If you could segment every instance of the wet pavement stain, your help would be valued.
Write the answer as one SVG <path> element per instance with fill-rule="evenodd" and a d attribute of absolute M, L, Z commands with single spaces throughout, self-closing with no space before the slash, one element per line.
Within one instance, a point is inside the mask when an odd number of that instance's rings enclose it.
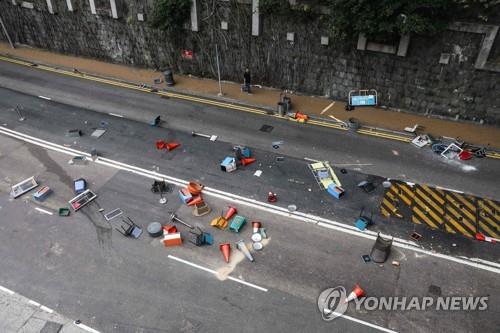
<path fill-rule="evenodd" d="M 47 171 L 45 172 L 51 173 L 55 175 L 59 178 L 60 182 L 72 189 L 73 185 L 73 180 L 59 164 L 50 157 L 47 150 L 43 149 L 39 149 L 39 147 L 32 145 L 27 145 L 27 147 L 32 156 L 38 160 L 44 166 Z"/>

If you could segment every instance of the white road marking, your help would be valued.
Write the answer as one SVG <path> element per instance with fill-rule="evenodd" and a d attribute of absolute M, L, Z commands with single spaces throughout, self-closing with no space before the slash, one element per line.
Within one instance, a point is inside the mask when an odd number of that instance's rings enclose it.
<path fill-rule="evenodd" d="M 43 305 L 42 306 L 41 304 L 40 309 L 48 313 L 52 314 L 52 313 L 55 311 Z"/>
<path fill-rule="evenodd" d="M 333 102 L 323 109 L 320 113 L 321 115 L 323 114 L 331 108 L 335 103 L 335 101 Z"/>
<path fill-rule="evenodd" d="M 125 117 L 124 116 L 119 114 L 112 113 L 108 113 L 109 115 L 121 118 Z"/>
<path fill-rule="evenodd" d="M 392 333 L 397 333 L 399 332 L 393 330 L 376 325 L 347 315 L 334 312 L 328 309 L 327 309 L 322 310 L 326 313 L 333 313 L 340 316 L 336 318 L 349 320 L 369 327 L 376 329 L 383 332 Z"/>
<path fill-rule="evenodd" d="M 53 213 L 49 211 L 42 209 L 38 207 L 35 208 L 35 209 L 40 212 L 43 213 L 50 215 L 53 215 Z"/>
<path fill-rule="evenodd" d="M 100 333 L 100 332 L 92 328 L 81 323 L 79 323 L 73 322 L 74 325 L 88 332 L 93 333 Z"/>
<path fill-rule="evenodd" d="M 176 256 L 168 255 L 168 259 L 169 258 L 174 260 L 199 269 L 205 271 L 214 275 L 219 275 L 218 272 L 217 272 L 213 270 L 197 264 L 191 262 L 177 257 Z M 229 276 L 228 275 L 228 279 L 247 286 L 266 292 L 268 292 L 268 289 L 259 286 L 240 279 Z"/>
<path fill-rule="evenodd" d="M 42 99 L 49 100 L 49 101 L 52 100 L 50 97 L 40 96 L 42 95 L 38 96 L 38 97 Z"/>
<path fill-rule="evenodd" d="M 41 305 L 41 304 L 32 300 L 28 300 L 28 303 L 37 307 L 40 307 Z"/>
<path fill-rule="evenodd" d="M 464 193 L 463 191 L 460 191 L 452 189 L 439 186 L 436 186 L 437 189 L 439 189 L 453 192 L 461 194 L 465 194 Z"/>
<path fill-rule="evenodd" d="M 378 233 L 369 230 L 361 231 L 354 226 L 349 225 L 317 216 L 296 211 L 290 212 L 284 207 L 275 206 L 267 203 L 244 197 L 205 186 L 204 194 L 250 207 L 304 222 L 313 223 L 321 227 L 332 229 L 359 237 L 375 240 Z M 416 243 L 401 238 L 393 237 L 393 246 L 402 248 L 447 260 L 451 261 L 475 268 L 485 270 L 493 273 L 500 274 L 500 268 L 497 268 L 497 263 L 475 258 L 460 258 L 423 249 Z M 144 169 L 117 161 L 99 157 L 95 161 L 95 163 L 104 165 L 126 171 L 152 179 L 163 179 L 177 186 L 186 186 L 188 181 Z M 49 142 L 0 126 L 0 133 L 27 142 L 49 149 L 73 156 L 85 156 L 90 158 L 90 154 Z M 316 161 L 308 158 L 304 158 L 305 160 Z"/>
<path fill-rule="evenodd" d="M 304 157 L 304 160 L 312 162 L 321 162 L 321 161 L 314 159 L 306 157 Z"/>
<path fill-rule="evenodd" d="M 10 295 L 16 294 L 15 293 L 15 292 L 9 289 L 2 286 L 0 286 L 0 290 Z"/>

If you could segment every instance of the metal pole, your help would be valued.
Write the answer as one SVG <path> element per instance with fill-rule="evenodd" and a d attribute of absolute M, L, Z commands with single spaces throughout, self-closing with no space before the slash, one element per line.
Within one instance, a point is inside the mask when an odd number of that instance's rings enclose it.
<path fill-rule="evenodd" d="M 0 25 L 1 25 L 4 32 L 11 47 L 14 48 L 15 48 L 13 43 L 12 42 L 8 33 L 5 26 L 3 21 L 1 17 L 0 18 Z"/>
<path fill-rule="evenodd" d="M 220 71 L 219 60 L 218 48 L 217 44 L 215 45 L 216 51 L 216 59 L 217 65 L 218 75 L 219 91 L 218 96 L 223 96 L 221 81 Z"/>

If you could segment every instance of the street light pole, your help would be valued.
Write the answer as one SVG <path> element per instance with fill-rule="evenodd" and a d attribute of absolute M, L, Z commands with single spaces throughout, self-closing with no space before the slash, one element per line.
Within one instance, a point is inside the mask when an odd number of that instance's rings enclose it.
<path fill-rule="evenodd" d="M 219 58 L 218 48 L 217 44 L 215 45 L 216 51 L 216 59 L 218 75 L 219 91 L 218 96 L 223 96 L 221 81 L 220 71 Z"/>

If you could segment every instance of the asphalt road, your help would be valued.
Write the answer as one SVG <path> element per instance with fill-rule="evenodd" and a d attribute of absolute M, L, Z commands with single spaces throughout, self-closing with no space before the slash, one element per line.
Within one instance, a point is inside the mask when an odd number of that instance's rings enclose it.
<path fill-rule="evenodd" d="M 103 332 L 253 332 L 257 331 L 294 332 L 378 332 L 373 328 L 341 317 L 325 323 L 317 309 L 316 298 L 323 289 L 341 285 L 350 290 L 355 283 L 361 284 L 369 296 L 484 296 L 489 295 L 489 309 L 485 311 L 356 311 L 351 303 L 347 314 L 362 321 L 401 332 L 494 332 L 498 326 L 499 288 L 497 275 L 439 258 L 394 248 L 386 265 L 365 264 L 359 256 L 369 252 L 373 241 L 239 206 L 240 214 L 251 220 L 260 220 L 266 228 L 269 237 L 263 251 L 254 253 L 255 263 L 248 262 L 233 248 L 231 264 L 224 264 L 217 246 L 220 242 L 235 242 L 240 239 L 250 242 L 251 229 L 247 225 L 239 235 L 210 228 L 207 223 L 230 203 L 212 197 L 207 201 L 213 210 L 210 215 L 200 218 L 193 217 L 189 208 L 180 204 L 175 190 L 167 195 L 168 205 L 158 204 L 158 196 L 150 192 L 150 180 L 118 170 L 90 163 L 86 165 L 68 165 L 68 156 L 0 136 L 0 266 L 0 284 L 42 303 L 71 318 L 79 318 L 85 323 Z M 97 202 L 106 212 L 119 207 L 143 228 L 151 221 L 165 222 L 169 211 L 174 211 L 188 222 L 213 233 L 216 245 L 202 248 L 186 243 L 181 247 L 165 249 L 160 242 L 144 234 L 137 240 L 125 238 L 113 230 L 120 225 L 120 217 L 107 223 L 92 206 L 66 218 L 39 213 L 35 207 L 54 211 L 72 197 L 72 178 L 85 177 L 99 196 Z M 10 199 L 8 193 L 11 183 L 33 174 L 40 182 L 51 186 L 55 193 L 42 203 L 35 202 L 27 195 L 15 200 Z M 169 254 L 219 272 L 219 279 L 204 271 L 168 258 Z M 227 279 L 227 275 L 267 288 L 266 292 Z M 399 267 L 389 264 L 393 260 L 399 260 Z M 187 229 L 180 226 L 180 230 L 186 235 Z"/>
<path fill-rule="evenodd" d="M 0 62 L 0 86 L 37 96 L 42 95 L 65 104 L 106 113 L 116 113 L 132 119 L 148 122 L 158 114 L 163 116 L 169 129 L 189 134 L 192 130 L 218 135 L 222 141 L 243 144 L 265 151 L 272 151 L 271 143 L 280 139 L 285 142 L 279 153 L 300 159 L 307 157 L 315 159 L 324 160 L 369 174 L 415 182 L 419 182 L 446 187 L 477 195 L 499 199 L 498 182 L 500 171 L 500 161 L 488 159 L 474 160 L 468 162 L 450 161 L 433 154 L 429 149 L 419 150 L 411 145 L 314 126 L 304 126 L 273 118 L 222 109 L 170 99 L 161 98 L 157 96 L 56 74 L 39 71 L 35 69 L 2 62 Z M 265 124 L 275 127 L 271 133 L 263 133 L 258 130 Z M 4 101 L 3 107 L 22 102 L 9 98 Z"/>

